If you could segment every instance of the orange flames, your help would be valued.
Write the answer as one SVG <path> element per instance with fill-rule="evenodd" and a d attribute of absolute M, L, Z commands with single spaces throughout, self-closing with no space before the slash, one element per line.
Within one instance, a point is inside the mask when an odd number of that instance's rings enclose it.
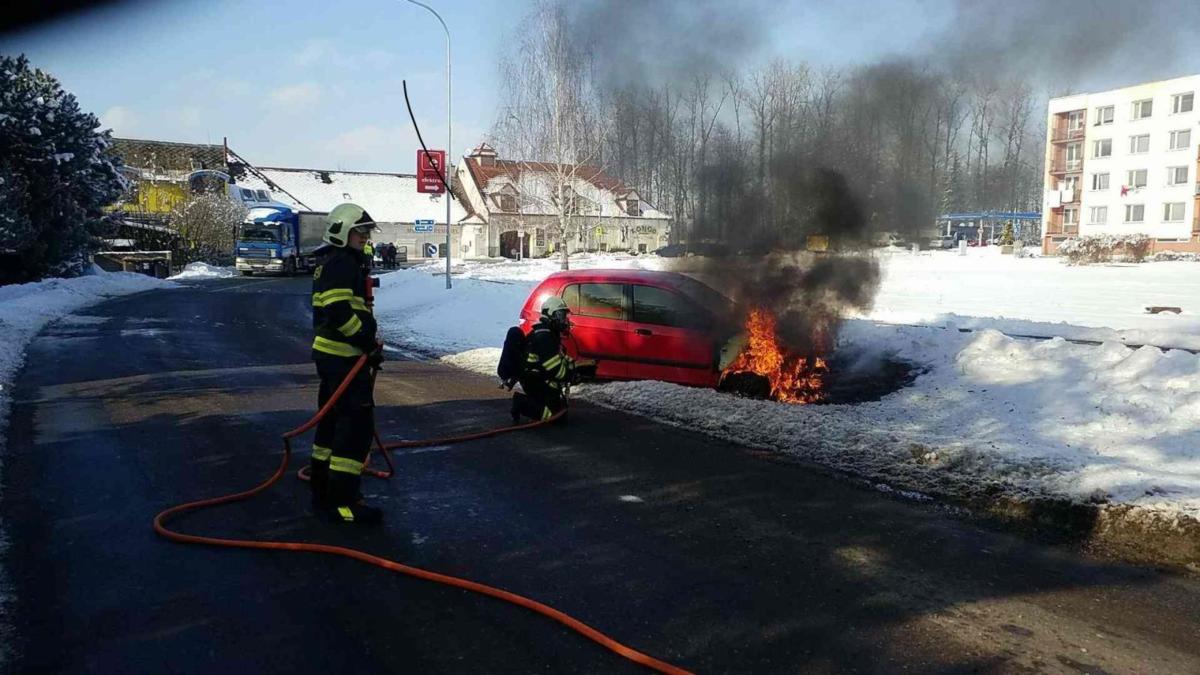
<path fill-rule="evenodd" d="M 742 372 L 755 373 L 766 378 L 770 384 L 770 396 L 773 400 L 789 403 L 804 404 L 819 401 L 823 396 L 825 380 L 828 374 L 828 366 L 824 360 L 815 356 L 802 356 L 794 354 L 780 343 L 776 330 L 777 318 L 767 309 L 757 308 L 751 310 L 746 320 L 746 346 L 734 362 L 724 371 L 725 375 Z"/>

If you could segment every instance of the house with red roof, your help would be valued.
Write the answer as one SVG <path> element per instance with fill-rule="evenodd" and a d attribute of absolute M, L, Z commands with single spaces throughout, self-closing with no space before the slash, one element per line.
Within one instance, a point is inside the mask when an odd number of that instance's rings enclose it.
<path fill-rule="evenodd" d="M 670 217 L 656 209 L 631 188 L 599 167 L 584 165 L 563 165 L 536 161 L 503 159 L 488 143 L 481 143 L 458 165 L 456 187 L 461 187 L 468 211 L 484 224 L 474 229 L 479 240 L 475 244 L 475 250 L 488 252 L 488 256 L 512 258 L 545 255 L 566 246 L 568 251 L 612 251 L 649 252 L 667 244 L 670 231 Z"/>

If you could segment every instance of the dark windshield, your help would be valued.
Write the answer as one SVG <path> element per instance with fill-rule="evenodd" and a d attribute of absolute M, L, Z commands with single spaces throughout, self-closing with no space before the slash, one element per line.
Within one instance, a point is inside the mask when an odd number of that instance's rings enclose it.
<path fill-rule="evenodd" d="M 265 224 L 259 224 L 246 224 L 241 226 L 239 240 L 244 241 L 271 242 L 276 244 L 279 240 L 279 230 L 277 225 Z"/>
<path fill-rule="evenodd" d="M 732 314 L 733 302 L 729 298 L 705 284 L 690 277 L 683 277 L 678 286 L 680 291 L 712 312 L 722 318 Z"/>

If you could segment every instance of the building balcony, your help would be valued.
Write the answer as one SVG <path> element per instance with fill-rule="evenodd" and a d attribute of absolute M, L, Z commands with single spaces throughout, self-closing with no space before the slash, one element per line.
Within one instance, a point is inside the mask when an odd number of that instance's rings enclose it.
<path fill-rule="evenodd" d="M 1061 143 L 1084 140 L 1085 134 L 1085 128 L 1069 129 L 1064 128 L 1060 129 L 1056 129 L 1053 134 L 1051 139 L 1053 143 Z"/>
<path fill-rule="evenodd" d="M 1074 160 L 1062 160 L 1054 162 L 1051 166 L 1050 171 L 1051 174 L 1060 174 L 1077 173 L 1082 171 L 1082 159 Z"/>

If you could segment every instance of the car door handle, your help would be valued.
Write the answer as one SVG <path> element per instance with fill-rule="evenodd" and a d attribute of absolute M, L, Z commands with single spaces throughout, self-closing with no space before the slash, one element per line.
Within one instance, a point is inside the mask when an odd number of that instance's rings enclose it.
<path fill-rule="evenodd" d="M 637 335 L 649 336 L 654 334 L 650 329 L 639 328 L 634 331 Z"/>

